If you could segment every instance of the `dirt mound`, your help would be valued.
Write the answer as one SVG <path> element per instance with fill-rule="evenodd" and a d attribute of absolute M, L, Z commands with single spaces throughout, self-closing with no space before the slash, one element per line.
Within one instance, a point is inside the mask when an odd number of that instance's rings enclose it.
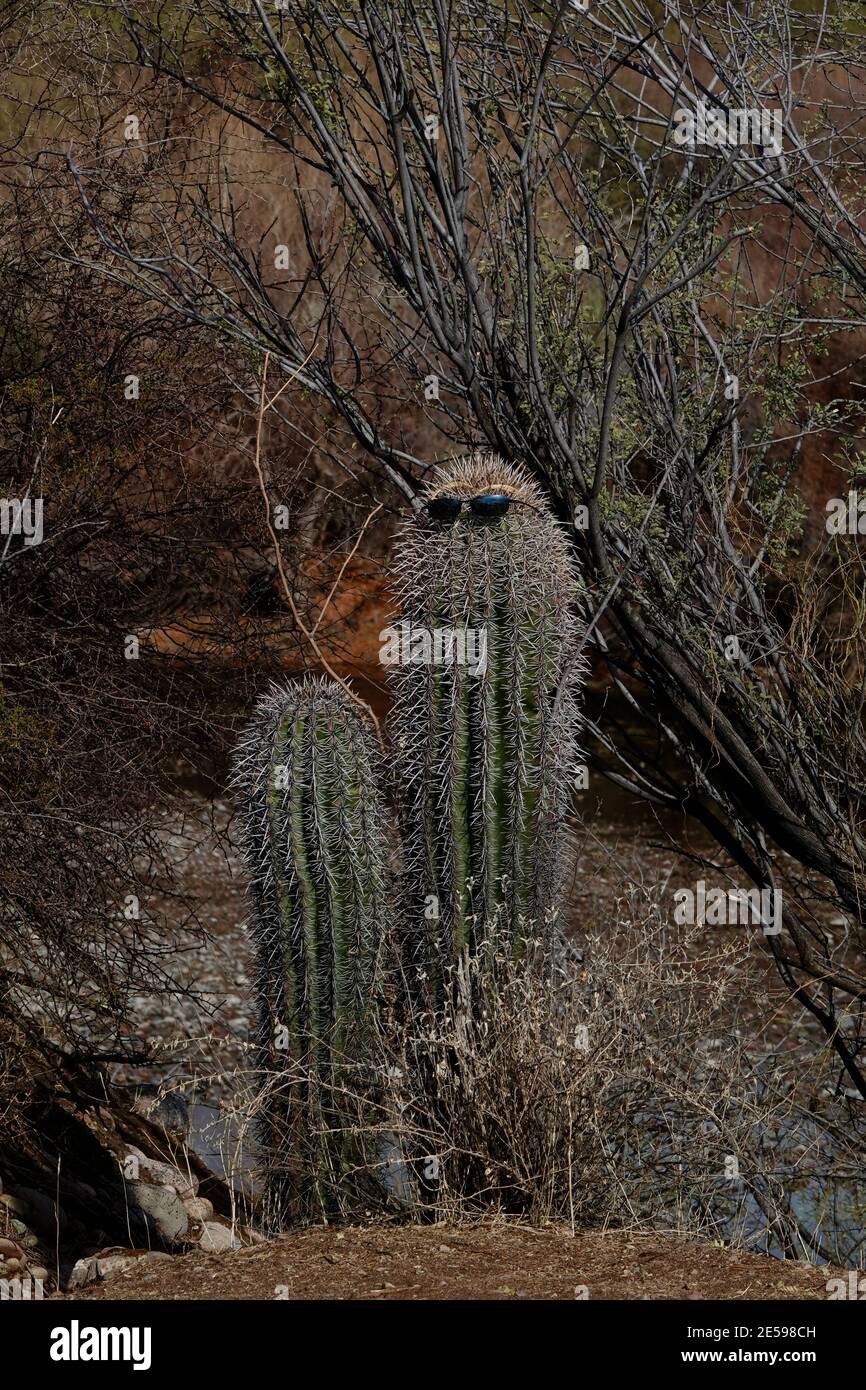
<path fill-rule="evenodd" d="M 65 1298 L 127 1300 L 412 1299 L 502 1300 L 513 1299 L 726 1299 L 826 1299 L 826 1282 L 838 1271 L 768 1258 L 651 1233 L 593 1232 L 572 1235 L 562 1228 L 537 1231 L 509 1224 L 479 1227 L 307 1229 L 263 1244 L 216 1256 L 197 1252 L 132 1268 L 105 1283 L 91 1286 Z"/>

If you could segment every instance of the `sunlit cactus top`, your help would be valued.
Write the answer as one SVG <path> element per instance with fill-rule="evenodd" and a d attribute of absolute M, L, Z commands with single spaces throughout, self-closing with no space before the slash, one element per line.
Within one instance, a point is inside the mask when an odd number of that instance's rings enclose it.
<path fill-rule="evenodd" d="M 506 463 L 499 455 L 487 452 L 477 452 L 453 460 L 436 468 L 424 492 L 424 499 L 428 500 L 444 493 L 453 493 L 467 499 L 485 493 L 503 493 L 512 499 L 533 505 L 549 514 L 549 506 L 541 490 L 523 466 Z"/>

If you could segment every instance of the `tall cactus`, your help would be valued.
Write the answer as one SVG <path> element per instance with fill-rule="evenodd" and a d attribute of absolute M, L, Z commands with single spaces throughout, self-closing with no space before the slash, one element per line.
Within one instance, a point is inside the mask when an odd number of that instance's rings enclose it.
<path fill-rule="evenodd" d="M 494 920 L 512 943 L 544 935 L 552 924 L 565 870 L 563 824 L 574 761 L 575 696 L 585 668 L 578 654 L 577 581 L 564 534 L 541 493 L 522 468 L 507 465 L 496 456 L 476 454 L 443 466 L 426 492 L 424 511 L 406 525 L 397 543 L 396 589 L 402 618 L 403 656 L 396 664 L 392 732 L 402 779 L 405 862 L 404 914 L 413 970 L 424 972 L 433 1001 L 441 1001 L 446 970 L 463 948 L 477 949 Z"/>
<path fill-rule="evenodd" d="M 261 699 L 237 750 L 233 781 L 241 814 L 243 847 L 251 880 L 252 924 L 257 954 L 261 1058 L 264 1081 L 259 1132 L 270 1225 L 280 1227 L 291 1213 L 302 1218 L 335 1214 L 365 1162 L 356 1136 L 358 1108 L 345 1097 L 359 1088 L 371 1041 L 372 1011 L 388 897 L 385 821 L 377 774 L 378 749 L 368 727 L 338 684 L 310 677 L 286 688 L 276 685 Z"/>

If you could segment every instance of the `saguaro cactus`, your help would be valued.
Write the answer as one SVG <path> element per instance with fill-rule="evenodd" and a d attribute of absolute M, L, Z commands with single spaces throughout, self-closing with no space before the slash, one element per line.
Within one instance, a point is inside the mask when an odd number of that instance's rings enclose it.
<path fill-rule="evenodd" d="M 275 685 L 260 701 L 238 749 L 233 780 L 241 812 L 244 851 L 251 879 L 252 925 L 257 953 L 262 1075 L 260 1138 L 270 1224 L 280 1227 L 289 1213 L 301 1217 L 338 1212 L 355 1172 L 362 1178 L 364 1159 L 357 1133 L 359 1106 L 346 1100 L 363 1086 L 363 1062 L 369 1057 L 374 993 L 388 902 L 384 813 L 377 777 L 378 750 L 369 728 L 336 682 L 307 678 L 286 688 Z"/>
<path fill-rule="evenodd" d="M 575 758 L 575 693 L 585 670 L 578 654 L 577 581 L 564 534 L 537 487 L 523 470 L 490 455 L 473 455 L 442 467 L 426 494 L 424 511 L 406 525 L 397 545 L 397 590 L 402 619 L 404 659 L 396 665 L 392 731 L 402 779 L 405 864 L 404 920 L 412 967 L 426 975 L 433 999 L 441 999 L 445 971 L 465 946 L 475 950 L 495 921 L 517 950 L 522 940 L 543 935 L 552 925 L 564 868 L 563 821 Z"/>

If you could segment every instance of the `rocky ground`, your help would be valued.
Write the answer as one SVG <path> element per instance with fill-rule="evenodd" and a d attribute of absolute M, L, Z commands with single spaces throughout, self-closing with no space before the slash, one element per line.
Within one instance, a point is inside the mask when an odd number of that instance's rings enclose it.
<path fill-rule="evenodd" d="M 142 1098 L 141 1108 L 128 1112 L 106 1095 L 104 1105 L 81 1098 L 58 1105 L 51 1119 L 67 1126 L 71 1144 L 66 1164 L 50 1189 L 42 1179 L 35 1187 L 19 1179 L 5 1187 L 0 1179 L 0 1298 L 43 1298 L 61 1290 L 75 1292 L 113 1279 L 141 1261 L 151 1267 L 162 1261 L 169 1267 L 193 1249 L 205 1255 L 227 1252 L 262 1243 L 264 1238 L 249 1224 L 241 1199 L 183 1142 L 188 1120 L 180 1094 L 163 1099 Z"/>
<path fill-rule="evenodd" d="M 60 1296 L 67 1299 L 154 1300 L 252 1300 L 293 1299 L 428 1300 L 593 1299 L 636 1300 L 773 1299 L 820 1300 L 828 1297 L 826 1283 L 838 1271 L 776 1260 L 649 1233 L 599 1232 L 572 1233 L 562 1229 L 535 1230 L 504 1224 L 467 1228 L 431 1227 L 310 1229 L 221 1255 L 198 1250 L 176 1258 L 141 1258 L 95 1282 Z"/>
<path fill-rule="evenodd" d="M 250 1167 L 239 1122 L 256 1018 L 251 953 L 240 867 L 233 841 L 230 806 L 223 799 L 208 803 L 193 786 L 180 789 L 178 821 L 166 833 L 174 837 L 186 895 L 197 904 L 208 936 L 178 956 L 176 974 L 186 987 L 174 997 L 141 997 L 137 1002 L 137 1022 L 155 1062 L 147 1067 L 114 1066 L 110 1080 L 131 1100 L 144 1088 L 135 1108 L 146 1115 L 158 1087 L 171 1092 L 148 1135 L 113 1137 L 115 1156 L 131 1195 L 150 1223 L 123 1245 L 86 1244 L 80 1257 L 57 1273 L 53 1256 L 57 1213 L 36 1194 L 0 1192 L 0 1279 L 37 1282 L 45 1296 L 81 1299 L 202 1299 L 343 1298 L 476 1299 L 541 1298 L 664 1299 L 823 1298 L 833 1271 L 651 1233 L 540 1231 L 514 1225 L 304 1230 L 265 1243 L 237 1210 L 227 1187 L 211 1187 L 201 1160 L 217 1173 L 249 1187 Z M 586 792 L 574 832 L 579 844 L 571 895 L 574 932 L 611 928 L 619 918 L 622 887 L 629 882 L 650 893 L 692 880 L 695 870 L 681 850 L 682 830 L 628 804 Z M 192 1165 L 171 1135 L 174 1122 L 180 1132 L 188 1125 Z M 767 967 L 757 953 L 753 968 L 766 979 Z M 168 1113 L 177 1104 L 185 1105 L 185 1117 Z"/>

